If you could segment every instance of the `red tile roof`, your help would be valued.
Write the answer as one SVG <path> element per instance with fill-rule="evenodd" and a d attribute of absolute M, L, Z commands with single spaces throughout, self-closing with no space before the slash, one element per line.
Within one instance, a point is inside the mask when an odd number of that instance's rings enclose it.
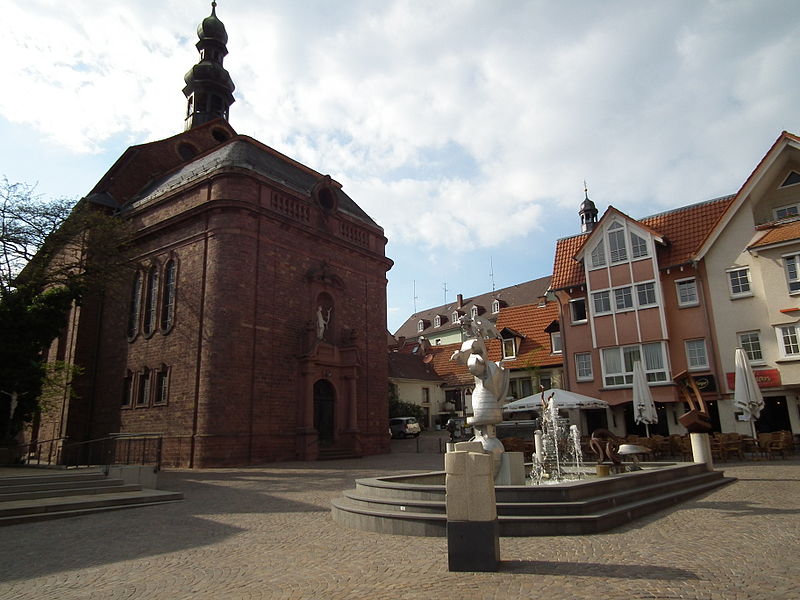
<path fill-rule="evenodd" d="M 473 383 L 473 376 L 465 366 L 449 360 L 453 353 L 461 347 L 460 343 L 432 347 L 431 350 L 433 357 L 431 364 L 434 370 L 445 383 L 447 386 L 469 385 Z"/>
<path fill-rule="evenodd" d="M 500 332 L 505 328 L 513 330 L 525 336 L 522 341 L 515 359 L 503 361 L 503 366 L 508 369 L 515 369 L 528 368 L 539 366 L 549 366 L 560 365 L 564 362 L 562 356 L 551 354 L 550 334 L 544 331 L 558 316 L 558 308 L 556 302 L 549 302 L 542 306 L 534 304 L 512 307 L 502 310 L 495 325 Z M 501 361 L 501 345 L 499 340 L 491 340 L 487 343 L 490 360 Z"/>
<path fill-rule="evenodd" d="M 734 196 L 728 196 L 680 208 L 640 219 L 636 222 L 664 237 L 666 245 L 657 247 L 658 266 L 663 269 L 690 262 L 716 224 L 733 201 Z M 588 233 L 568 238 L 563 238 L 557 241 L 553 268 L 552 289 L 562 289 L 582 285 L 585 281 L 583 266 L 574 258 L 588 238 Z"/>
<path fill-rule="evenodd" d="M 790 221 L 791 222 L 775 223 L 771 224 L 763 236 L 748 248 L 758 248 L 789 241 L 800 240 L 800 220 Z"/>
<path fill-rule="evenodd" d="M 411 379 L 431 381 L 438 381 L 441 379 L 435 371 L 430 363 L 423 362 L 423 357 L 418 354 L 414 354 L 399 352 L 389 352 L 389 371 L 390 377 L 402 379 Z"/>

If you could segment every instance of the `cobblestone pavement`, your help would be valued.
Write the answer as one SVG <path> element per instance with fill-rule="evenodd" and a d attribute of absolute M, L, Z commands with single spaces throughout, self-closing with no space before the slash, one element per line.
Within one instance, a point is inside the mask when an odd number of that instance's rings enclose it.
<path fill-rule="evenodd" d="M 800 459 L 717 465 L 738 482 L 599 536 L 501 538 L 502 567 L 498 573 L 448 573 L 446 541 L 442 538 L 388 536 L 342 528 L 331 520 L 329 503 L 359 477 L 442 468 L 441 455 L 413 453 L 415 440 L 394 443 L 393 455 L 317 463 L 285 463 L 256 468 L 163 472 L 161 488 L 185 492 L 185 502 L 0 528 L 0 598 L 41 600 L 157 598 L 162 599 L 392 599 L 441 598 L 512 599 L 516 598 L 577 599 L 677 599 L 729 600 L 800 599 Z"/>

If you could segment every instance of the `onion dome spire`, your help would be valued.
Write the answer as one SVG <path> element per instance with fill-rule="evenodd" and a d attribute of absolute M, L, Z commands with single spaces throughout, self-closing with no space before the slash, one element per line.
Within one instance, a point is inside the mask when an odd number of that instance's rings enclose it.
<path fill-rule="evenodd" d="M 581 232 L 588 232 L 592 231 L 598 219 L 598 210 L 593 202 L 588 197 L 588 188 L 585 180 L 584 182 L 585 199 L 580 206 L 579 213 L 581 220 Z"/>
<path fill-rule="evenodd" d="M 216 15 L 216 2 L 212 1 L 212 13 L 199 24 L 197 31 L 199 40 L 196 45 L 201 60 L 189 70 L 184 77 L 185 85 L 183 92 L 187 99 L 187 109 L 185 121 L 185 130 L 198 126 L 217 118 L 228 120 L 230 105 L 235 101 L 233 94 L 235 87 L 228 72 L 223 66 L 223 61 L 228 52 L 226 47 L 228 36 L 224 25 Z"/>

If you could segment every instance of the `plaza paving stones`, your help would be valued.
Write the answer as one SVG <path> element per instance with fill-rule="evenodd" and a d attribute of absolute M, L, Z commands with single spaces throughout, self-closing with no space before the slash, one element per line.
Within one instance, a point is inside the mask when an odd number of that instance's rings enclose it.
<path fill-rule="evenodd" d="M 157 599 L 409 599 L 424 598 L 529 599 L 700 599 L 705 600 L 800 599 L 800 459 L 721 464 L 726 473 L 739 479 L 735 483 L 605 534 L 577 537 L 501 538 L 501 571 L 494 573 L 448 573 L 446 539 L 381 535 L 342 528 L 330 519 L 330 501 L 354 485 L 355 478 L 442 468 L 441 455 L 403 452 L 413 446 L 393 443 L 393 455 L 315 463 L 285 463 L 245 469 L 162 472 L 162 488 L 184 492 L 185 502 L 46 522 L 9 526 L 0 530 L 0 599 Z"/>

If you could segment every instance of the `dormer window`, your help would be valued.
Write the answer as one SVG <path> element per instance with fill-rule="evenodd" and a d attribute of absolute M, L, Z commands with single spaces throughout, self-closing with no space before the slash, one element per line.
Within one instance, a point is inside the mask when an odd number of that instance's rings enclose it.
<path fill-rule="evenodd" d="M 498 299 L 494 299 L 492 303 L 491 308 L 492 314 L 498 314 L 500 311 L 500 302 Z"/>
<path fill-rule="evenodd" d="M 551 338 L 551 354 L 562 354 L 562 343 L 561 334 L 560 330 L 555 332 L 551 332 L 550 336 Z"/>
<path fill-rule="evenodd" d="M 434 318 L 434 327 L 440 327 L 442 323 L 442 318 L 440 315 L 436 315 Z"/>
<path fill-rule="evenodd" d="M 505 359 L 516 358 L 516 339 L 512 338 L 508 339 L 502 339 L 502 358 Z"/>
<path fill-rule="evenodd" d="M 459 321 L 460 317 L 459 311 L 453 311 L 451 315 L 451 318 L 453 323 L 457 323 Z"/>
<path fill-rule="evenodd" d="M 417 332 L 421 332 L 424 331 L 425 327 L 425 323 L 423 320 L 419 320 L 417 324 Z"/>
<path fill-rule="evenodd" d="M 785 206 L 779 207 L 774 209 L 773 212 L 775 220 L 783 219 L 800 215 L 800 205 L 796 204 L 792 204 Z"/>
<path fill-rule="evenodd" d="M 477 305 L 476 305 L 472 307 L 470 312 L 471 316 L 473 319 L 479 315 L 479 309 Z"/>

